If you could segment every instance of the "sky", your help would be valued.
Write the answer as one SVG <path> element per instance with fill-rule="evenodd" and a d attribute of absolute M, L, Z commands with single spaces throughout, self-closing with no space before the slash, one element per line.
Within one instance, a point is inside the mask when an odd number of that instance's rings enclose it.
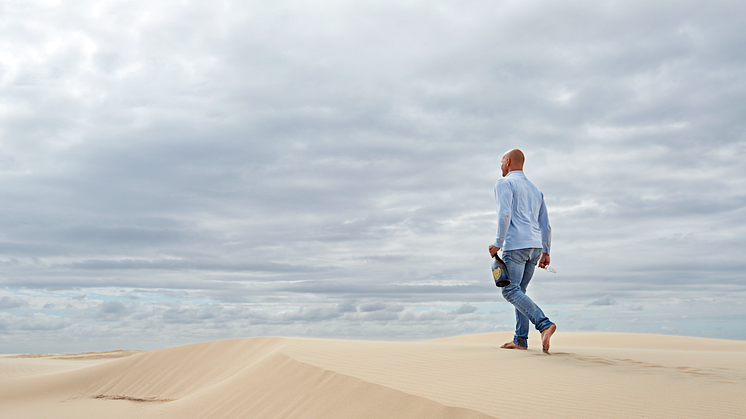
<path fill-rule="evenodd" d="M 527 292 L 562 331 L 653 333 L 746 340 L 746 327 L 746 79 L 746 3 L 741 1 L 439 0 L 187 1 L 9 0 L 0 3 L 0 353 L 33 353 L 162 348 L 204 341 L 259 336 L 285 336 L 377 340 L 416 340 L 466 334 L 513 331 L 515 314 L 492 281 L 488 248 L 497 227 L 493 192 L 503 152 L 518 147 L 526 154 L 525 174 L 544 194 L 553 231 L 551 258 L 557 273 L 537 271 Z"/>

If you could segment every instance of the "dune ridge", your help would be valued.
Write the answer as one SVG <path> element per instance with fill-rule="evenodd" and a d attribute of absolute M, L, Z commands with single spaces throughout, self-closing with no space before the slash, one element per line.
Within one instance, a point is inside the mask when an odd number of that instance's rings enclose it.
<path fill-rule="evenodd" d="M 416 342 L 389 342 L 294 338 L 249 338 L 196 344 L 112 358 L 69 356 L 65 359 L 0 357 L 0 403 L 4 418 L 245 418 L 474 418 L 547 417 L 564 418 L 631 417 L 662 418 L 743 417 L 746 410 L 742 395 L 746 387 L 746 342 L 650 335 L 587 333 L 559 333 L 552 346 L 552 355 L 543 355 L 538 340 L 530 340 L 530 351 L 501 350 L 497 347 L 511 336 L 504 332 Z"/>

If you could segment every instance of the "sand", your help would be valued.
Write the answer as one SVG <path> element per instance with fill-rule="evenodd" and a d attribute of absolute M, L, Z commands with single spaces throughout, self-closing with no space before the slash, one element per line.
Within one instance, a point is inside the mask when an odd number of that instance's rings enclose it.
<path fill-rule="evenodd" d="M 509 333 L 472 335 L 417 342 L 394 342 L 285 338 L 252 338 L 203 343 L 147 352 L 118 351 L 114 352 L 33 356 L 0 356 L 0 416 L 4 419 L 169 418 L 429 418 L 745 418 L 746 410 L 746 342 L 656 335 L 559 332 L 552 339 L 551 355 L 542 353 L 538 335 L 532 338 L 529 351 L 499 349 L 499 345 L 511 339 Z"/>

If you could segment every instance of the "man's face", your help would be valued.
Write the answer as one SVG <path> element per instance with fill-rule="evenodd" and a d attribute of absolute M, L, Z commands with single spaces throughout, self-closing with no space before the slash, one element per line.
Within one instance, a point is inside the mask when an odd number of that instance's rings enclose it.
<path fill-rule="evenodd" d="M 502 158 L 501 162 L 501 166 L 502 176 L 504 177 L 508 174 L 509 158 L 505 154 Z"/>

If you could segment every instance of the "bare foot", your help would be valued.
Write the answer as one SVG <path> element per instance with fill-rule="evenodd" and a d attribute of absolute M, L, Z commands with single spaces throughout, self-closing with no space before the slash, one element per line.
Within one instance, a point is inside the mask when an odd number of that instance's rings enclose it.
<path fill-rule="evenodd" d="M 514 349 L 527 350 L 527 347 L 525 347 L 517 345 L 511 341 L 502 345 L 500 348 L 510 349 Z"/>
<path fill-rule="evenodd" d="M 548 354 L 549 352 L 550 344 L 550 340 L 553 334 L 555 333 L 556 329 L 556 324 L 555 326 L 554 324 L 549 327 L 548 328 L 541 332 L 543 352 Z"/>

